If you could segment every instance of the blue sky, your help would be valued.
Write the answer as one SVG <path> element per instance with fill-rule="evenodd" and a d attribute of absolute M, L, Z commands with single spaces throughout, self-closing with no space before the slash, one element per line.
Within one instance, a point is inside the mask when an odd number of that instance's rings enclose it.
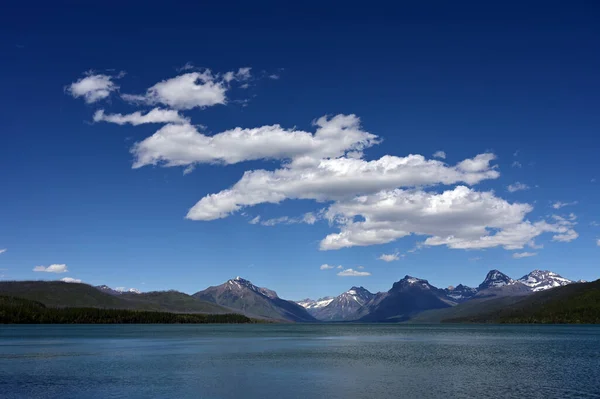
<path fill-rule="evenodd" d="M 118 5 L 12 5 L 0 16 L 2 105 L 0 159 L 0 251 L 0 275 L 4 279 L 79 279 L 87 283 L 152 290 L 172 288 L 191 293 L 240 275 L 292 299 L 338 294 L 357 284 L 374 291 L 385 290 L 406 274 L 425 278 L 435 285 L 478 284 L 492 267 L 517 278 L 536 268 L 553 270 L 569 278 L 592 280 L 599 277 L 600 119 L 600 8 L 593 2 L 581 2 L 484 5 L 473 2 L 357 8 L 342 3 L 329 6 L 308 3 L 285 9 L 275 3 L 165 7 L 144 2 Z"/>

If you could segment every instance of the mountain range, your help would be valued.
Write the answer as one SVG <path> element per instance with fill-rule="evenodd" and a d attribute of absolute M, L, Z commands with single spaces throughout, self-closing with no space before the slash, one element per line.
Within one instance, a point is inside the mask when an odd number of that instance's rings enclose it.
<path fill-rule="evenodd" d="M 113 289 L 104 285 L 94 287 L 81 283 L 31 281 L 17 282 L 0 282 L 0 295 L 34 300 L 51 307 L 83 307 L 162 311 L 178 313 L 238 313 L 252 318 L 291 322 L 400 322 L 404 321 L 425 322 L 435 322 L 451 319 L 469 319 L 513 305 L 530 296 L 534 296 L 575 282 L 549 271 L 536 270 L 518 279 L 513 279 L 498 270 L 491 270 L 479 286 L 471 287 L 460 284 L 455 287 L 439 288 L 432 285 L 426 280 L 407 275 L 393 284 L 387 292 L 372 293 L 365 288 L 354 286 L 336 297 L 324 297 L 316 300 L 306 299 L 296 302 L 280 298 L 275 291 L 255 285 L 243 278 L 237 277 L 217 286 L 212 286 L 191 295 L 176 291 L 140 292 L 136 290 Z"/>
<path fill-rule="evenodd" d="M 470 287 L 460 284 L 458 286 L 441 289 L 431 285 L 428 281 L 407 275 L 402 279 L 395 283 L 389 291 L 381 293 L 372 293 L 362 287 L 354 287 L 335 298 L 326 298 L 316 301 L 307 299 L 297 302 L 302 306 L 315 318 L 322 321 L 350 321 L 373 322 L 405 321 L 422 312 L 434 309 L 450 308 L 469 301 L 500 297 L 519 297 L 548 289 L 573 283 L 574 282 L 550 271 L 535 270 L 528 274 L 516 280 L 497 270 L 491 270 L 478 287 Z"/>

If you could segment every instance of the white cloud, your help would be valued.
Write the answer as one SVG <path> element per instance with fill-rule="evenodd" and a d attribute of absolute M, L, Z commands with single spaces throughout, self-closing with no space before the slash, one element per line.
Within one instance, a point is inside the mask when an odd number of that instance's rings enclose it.
<path fill-rule="evenodd" d="M 276 80 L 280 79 L 280 75 L 276 74 L 273 74 L 269 75 L 269 78 L 275 80 Z"/>
<path fill-rule="evenodd" d="M 372 274 L 371 273 L 363 271 L 358 271 L 354 270 L 351 268 L 340 271 L 336 274 L 339 276 L 346 277 L 350 276 L 351 277 L 365 276 L 369 276 Z"/>
<path fill-rule="evenodd" d="M 462 185 L 441 193 L 431 193 L 420 190 L 401 190 L 383 191 L 373 195 L 361 196 L 351 200 L 337 202 L 330 206 L 325 215 L 331 222 L 340 228 L 340 232 L 329 235 L 322 240 L 320 246 L 323 251 L 355 246 L 364 246 L 388 243 L 412 234 L 429 236 L 422 244 L 428 246 L 444 245 L 456 249 L 480 249 L 500 246 L 510 250 L 519 249 L 541 234 L 550 232 L 555 233 L 554 241 L 570 241 L 578 235 L 572 230 L 573 222 L 567 220 L 551 223 L 544 221 L 533 223 L 523 218 L 533 209 L 529 204 L 511 203 L 495 196 L 493 192 L 478 192 Z M 363 220 L 357 221 L 356 216 L 361 216 Z"/>
<path fill-rule="evenodd" d="M 233 72 L 233 71 L 228 72 L 223 75 L 223 80 L 228 83 L 234 80 L 243 81 L 247 80 L 251 78 L 251 68 L 249 67 L 245 67 L 243 68 L 239 68 L 237 72 Z"/>
<path fill-rule="evenodd" d="M 482 260 L 482 257 L 474 257 L 467 259 L 472 262 L 476 262 Z"/>
<path fill-rule="evenodd" d="M 399 260 L 399 254 L 397 251 L 396 253 L 388 254 L 383 254 L 378 257 L 378 259 L 386 262 L 390 262 Z"/>
<path fill-rule="evenodd" d="M 537 254 L 538 253 L 530 252 L 523 252 L 519 253 L 513 253 L 512 257 L 515 259 L 520 259 L 522 258 L 536 256 Z"/>
<path fill-rule="evenodd" d="M 82 281 L 81 279 L 77 279 L 69 277 L 66 277 L 59 280 L 68 283 L 82 283 Z"/>
<path fill-rule="evenodd" d="M 183 175 L 186 175 L 192 173 L 195 169 L 195 165 L 188 165 L 183 171 Z"/>
<path fill-rule="evenodd" d="M 335 268 L 337 269 L 343 269 L 343 266 L 340 265 Z"/>
<path fill-rule="evenodd" d="M 261 225 L 266 226 L 274 226 L 278 224 L 291 224 L 290 222 L 290 218 L 286 216 L 281 216 L 283 217 L 269 219 L 261 222 Z"/>
<path fill-rule="evenodd" d="M 315 223 L 320 219 L 320 215 L 312 212 L 308 212 L 301 217 L 292 217 L 284 216 L 261 221 L 260 224 L 264 226 L 274 226 L 280 224 L 285 224 L 289 225 L 294 224 L 298 224 L 302 223 L 311 225 Z"/>
<path fill-rule="evenodd" d="M 600 246 L 600 239 L 597 239 L 596 242 L 597 246 Z"/>
<path fill-rule="evenodd" d="M 579 202 L 575 201 L 571 202 L 563 202 L 557 201 L 551 206 L 555 209 L 561 209 L 562 207 L 575 205 Z"/>
<path fill-rule="evenodd" d="M 259 215 L 255 217 L 248 222 L 251 224 L 257 224 L 259 223 L 261 219 L 260 215 Z"/>
<path fill-rule="evenodd" d="M 51 265 L 46 267 L 42 266 L 38 266 L 34 267 L 33 271 L 36 272 L 40 272 L 59 273 L 63 273 L 68 272 L 67 266 L 64 264 L 53 264 Z"/>
<path fill-rule="evenodd" d="M 91 71 L 88 71 L 84 77 L 66 87 L 64 90 L 75 98 L 83 97 L 87 104 L 91 104 L 106 98 L 114 91 L 118 90 L 119 86 L 114 83 L 112 79 L 117 79 L 123 76 L 122 73 L 116 76 L 112 76 L 103 74 L 95 74 Z"/>
<path fill-rule="evenodd" d="M 182 67 L 178 68 L 177 69 L 178 72 L 180 72 L 195 69 L 195 66 L 190 62 L 185 63 Z"/>
<path fill-rule="evenodd" d="M 530 188 L 528 185 L 519 182 L 515 182 L 517 183 L 512 184 L 507 187 L 508 191 L 512 193 L 513 192 L 527 190 Z"/>
<path fill-rule="evenodd" d="M 358 266 L 357 269 L 362 269 L 360 270 L 364 269 L 364 266 Z"/>
<path fill-rule="evenodd" d="M 327 270 L 334 269 L 335 267 L 335 266 L 327 264 L 324 264 L 320 266 L 320 270 Z"/>
<path fill-rule="evenodd" d="M 575 231 L 573 230 L 569 230 L 565 232 L 564 233 L 555 235 L 552 240 L 554 241 L 565 242 L 569 242 L 574 240 L 578 238 L 579 234 Z"/>
<path fill-rule="evenodd" d="M 512 165 L 510 165 L 514 168 L 522 168 L 522 164 L 518 161 L 513 161 Z"/>
<path fill-rule="evenodd" d="M 0 254 L 5 253 L 7 250 L 8 249 L 0 249 Z"/>
<path fill-rule="evenodd" d="M 446 157 L 446 153 L 443 151 L 436 151 L 433 155 L 434 159 L 435 158 L 445 159 Z"/>
<path fill-rule="evenodd" d="M 341 156 L 348 151 L 360 151 L 378 142 L 375 136 L 360 129 L 360 121 L 355 115 L 339 115 L 332 118 L 322 117 L 315 122 L 317 129 L 314 134 L 307 132 L 283 128 L 279 125 L 274 125 L 248 129 L 237 128 L 209 136 L 203 134 L 190 124 L 178 125 L 169 124 L 163 127 L 153 135 L 134 145 L 132 152 L 135 157 L 134 169 L 147 165 L 182 166 L 198 163 L 217 163 L 232 164 L 250 160 L 269 159 L 285 160 L 292 159 L 300 166 L 318 163 L 318 159 Z"/>
<path fill-rule="evenodd" d="M 455 166 L 448 166 L 439 161 L 426 159 L 418 154 L 405 157 L 384 156 L 378 160 L 371 161 L 349 158 L 323 159 L 314 166 L 299 167 L 292 163 L 274 171 L 258 170 L 246 172 L 242 178 L 232 188 L 206 196 L 190 209 L 186 217 L 193 220 L 212 220 L 225 217 L 245 207 L 265 203 L 279 203 L 287 199 L 313 199 L 321 202 L 353 198 L 355 195 L 375 193 L 379 191 L 399 187 L 407 187 L 464 182 L 468 184 L 475 184 L 482 180 L 499 177 L 499 172 L 491 169 L 489 164 L 494 158 L 493 154 L 481 154 L 471 160 L 466 160 Z M 474 160 L 478 165 L 470 164 Z M 471 171 L 463 170 L 464 166 Z"/>
<path fill-rule="evenodd" d="M 543 249 L 544 247 L 544 245 L 543 244 L 537 245 L 535 242 L 535 240 L 531 240 L 527 245 L 531 248 L 534 249 Z"/>
<path fill-rule="evenodd" d="M 189 123 L 190 120 L 180 115 L 178 111 L 155 108 L 144 115 L 139 111 L 129 114 L 124 115 L 122 114 L 105 114 L 103 109 L 96 111 L 93 117 L 93 122 L 105 122 L 114 123 L 119 125 L 130 124 L 136 126 L 141 124 L 156 123 L 171 123 L 180 124 Z"/>
<path fill-rule="evenodd" d="M 210 70 L 207 69 L 201 72 L 192 72 L 183 74 L 173 78 L 161 81 L 148 89 L 145 94 L 139 95 L 123 94 L 122 98 L 127 101 L 135 103 L 158 104 L 163 104 L 179 110 L 187 110 L 198 107 L 203 108 L 226 103 L 227 82 L 218 79 Z"/>

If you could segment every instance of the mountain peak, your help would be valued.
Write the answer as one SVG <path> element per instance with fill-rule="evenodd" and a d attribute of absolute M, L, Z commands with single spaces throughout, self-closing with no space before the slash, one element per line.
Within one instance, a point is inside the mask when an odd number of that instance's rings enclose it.
<path fill-rule="evenodd" d="M 256 286 L 250 281 L 239 276 L 238 276 L 233 279 L 228 280 L 224 285 L 231 289 L 235 290 L 244 288 L 249 289 L 265 296 L 272 299 L 279 298 L 276 292 L 269 289 Z"/>
<path fill-rule="evenodd" d="M 361 286 L 362 287 L 358 287 L 354 286 L 350 288 L 346 293 L 353 295 L 361 294 L 366 293 L 371 294 L 368 290 Z"/>
<path fill-rule="evenodd" d="M 563 277 L 556 273 L 546 270 L 541 270 L 537 269 L 522 277 L 517 281 L 529 287 L 533 292 L 545 290 L 556 287 L 561 286 L 567 285 L 574 282 Z"/>
<path fill-rule="evenodd" d="M 479 285 L 478 289 L 479 291 L 490 288 L 496 287 L 500 287 L 514 283 L 514 280 L 505 274 L 496 269 L 493 269 L 488 272 L 483 282 Z"/>
<path fill-rule="evenodd" d="M 393 284 L 391 291 L 399 290 L 412 289 L 424 289 L 429 290 L 435 287 L 430 285 L 428 281 L 423 279 L 418 278 L 408 275 L 406 275 L 403 279 Z"/>
<path fill-rule="evenodd" d="M 409 275 L 407 275 L 400 281 L 405 281 L 410 284 L 415 284 L 421 282 L 427 282 L 427 280 L 420 279 Z"/>

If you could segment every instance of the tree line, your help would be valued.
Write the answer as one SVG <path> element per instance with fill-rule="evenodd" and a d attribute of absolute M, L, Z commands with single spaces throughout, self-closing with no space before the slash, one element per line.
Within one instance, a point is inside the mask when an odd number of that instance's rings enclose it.
<path fill-rule="evenodd" d="M 239 314 L 183 314 L 164 312 L 142 311 L 118 309 L 84 308 L 60 308 L 46 307 L 43 303 L 20 298 L 4 296 L 0 296 L 0 324 L 7 324 L 184 324 L 227 323 L 253 323 L 258 321 Z"/>

